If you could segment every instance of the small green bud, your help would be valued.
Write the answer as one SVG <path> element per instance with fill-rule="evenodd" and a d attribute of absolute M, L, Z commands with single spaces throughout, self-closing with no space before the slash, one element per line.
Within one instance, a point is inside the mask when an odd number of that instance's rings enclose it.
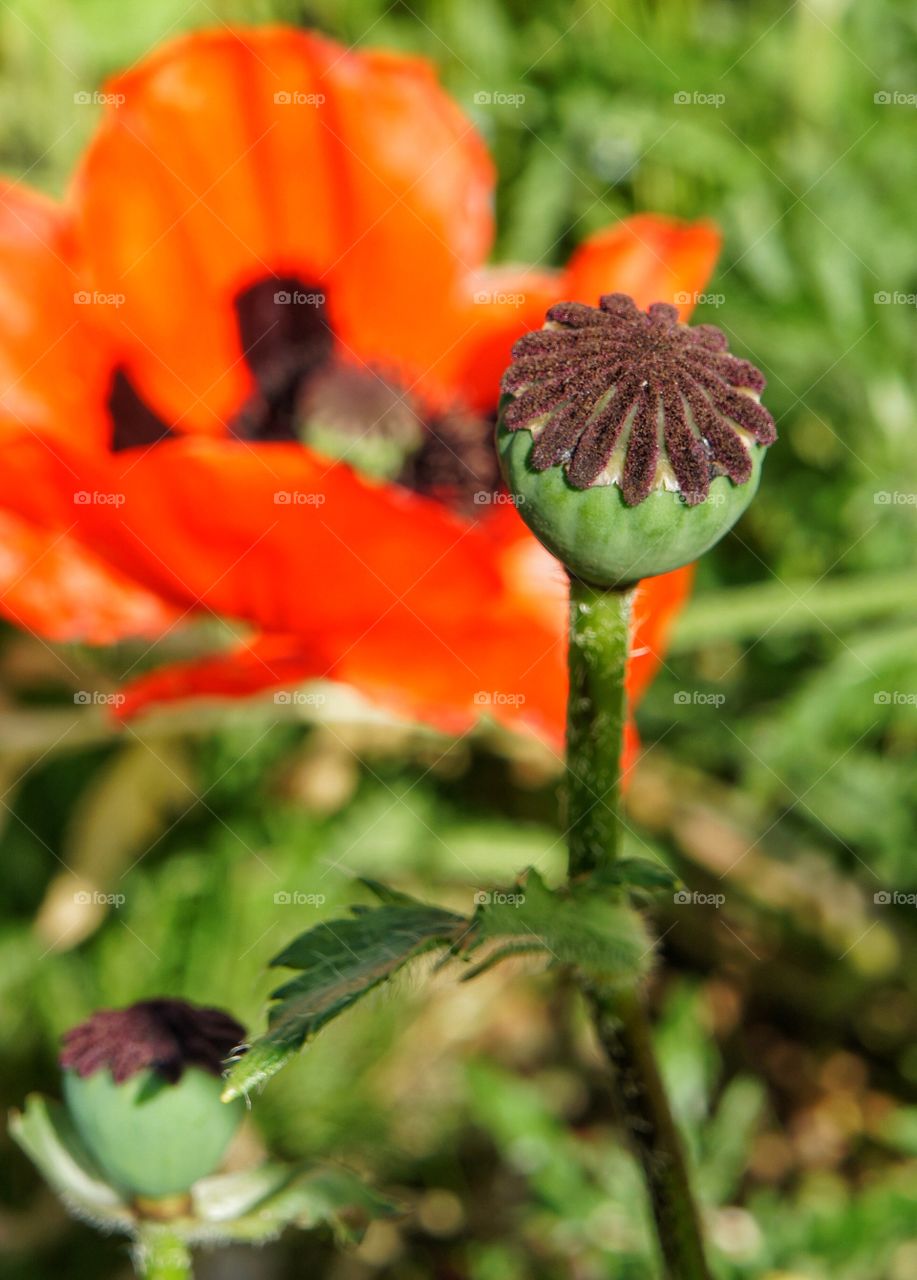
<path fill-rule="evenodd" d="M 602 296 L 598 309 L 575 303 L 560 303 L 549 309 L 545 327 L 518 340 L 504 382 L 496 442 L 506 483 L 531 531 L 575 576 L 601 587 L 623 586 L 689 563 L 718 541 L 738 519 L 756 493 L 765 449 L 777 436 L 772 418 L 758 401 L 766 380 L 754 366 L 729 354 L 725 337 L 714 325 L 690 327 L 678 323 L 676 308 L 657 302 L 644 314 L 626 294 Z"/>
<path fill-rule="evenodd" d="M 243 1039 L 245 1030 L 225 1013 L 175 1000 L 163 999 L 142 1002 L 123 1010 L 99 1011 L 66 1035 L 62 1056 L 64 1098 L 78 1133 L 106 1176 L 132 1198 L 178 1196 L 217 1168 L 240 1121 L 244 1104 L 220 1102 L 222 1062 Z"/>

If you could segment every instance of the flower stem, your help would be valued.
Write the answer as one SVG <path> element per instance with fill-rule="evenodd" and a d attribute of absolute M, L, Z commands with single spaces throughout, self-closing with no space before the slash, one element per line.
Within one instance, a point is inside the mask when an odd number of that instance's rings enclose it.
<path fill-rule="evenodd" d="M 621 749 L 626 715 L 625 681 L 633 591 L 607 591 L 570 578 L 569 685 L 567 716 L 567 750 L 566 821 L 568 832 L 570 878 L 603 870 L 618 855 L 620 828 L 619 797 Z"/>
<path fill-rule="evenodd" d="M 146 1280 L 188 1280 L 193 1274 L 190 1250 L 182 1239 L 172 1231 L 161 1227 L 151 1227 L 143 1230 L 137 1249 L 137 1271 Z"/>
<path fill-rule="evenodd" d="M 620 845 L 620 761 L 626 717 L 625 679 L 634 591 L 602 590 L 571 577 L 569 644 L 569 691 L 567 729 L 567 821 L 570 878 L 601 872 L 618 856 Z M 640 991 L 601 986 L 593 982 L 583 985 L 596 1030 L 615 1071 L 615 1105 L 644 1172 L 667 1280 L 709 1280 L 701 1229 L 682 1145 L 670 1108 L 654 1052 L 649 1021 Z"/>

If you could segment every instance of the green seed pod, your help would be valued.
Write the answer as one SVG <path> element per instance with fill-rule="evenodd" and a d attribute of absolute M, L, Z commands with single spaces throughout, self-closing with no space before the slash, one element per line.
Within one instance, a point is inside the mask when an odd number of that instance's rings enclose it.
<path fill-rule="evenodd" d="M 78 1133 L 108 1179 L 130 1197 L 160 1198 L 185 1192 L 198 1180 L 216 1170 L 242 1117 L 243 1103 L 221 1103 L 221 1062 L 244 1038 L 243 1028 L 225 1013 L 173 1000 L 162 999 L 143 1002 L 122 1010 L 100 1011 L 66 1035 L 62 1056 L 64 1098 Z"/>
<path fill-rule="evenodd" d="M 504 382 L 496 442 L 506 483 L 531 531 L 575 576 L 600 587 L 617 587 L 688 564 L 717 542 L 737 520 L 756 493 L 765 449 L 777 436 L 772 418 L 758 401 L 766 380 L 754 366 L 729 354 L 725 336 L 712 325 L 679 325 L 676 308 L 657 302 L 644 314 L 627 295 L 603 296 L 598 308 L 568 302 L 550 308 L 545 327 L 518 340 Z"/>

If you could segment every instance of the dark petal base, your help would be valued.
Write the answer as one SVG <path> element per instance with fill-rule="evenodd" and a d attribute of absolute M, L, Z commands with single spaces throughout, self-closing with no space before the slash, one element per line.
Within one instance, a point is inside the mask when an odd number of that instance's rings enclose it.
<path fill-rule="evenodd" d="M 434 497 L 466 513 L 477 512 L 500 487 L 499 465 L 493 443 L 494 418 L 459 408 L 431 411 L 383 371 L 343 361 L 335 352 L 335 337 L 328 310 L 327 287 L 292 275 L 268 276 L 256 281 L 236 295 L 234 309 L 242 354 L 255 382 L 252 394 L 226 426 L 231 437 L 252 442 L 309 442 L 309 422 L 330 426 L 345 440 L 384 436 L 404 448 L 405 462 L 397 476 L 398 482 L 415 492 Z M 107 405 L 112 426 L 111 445 L 114 450 L 151 446 L 178 435 L 146 402 L 125 369 L 115 369 Z M 341 450 L 359 464 L 359 447 Z"/>

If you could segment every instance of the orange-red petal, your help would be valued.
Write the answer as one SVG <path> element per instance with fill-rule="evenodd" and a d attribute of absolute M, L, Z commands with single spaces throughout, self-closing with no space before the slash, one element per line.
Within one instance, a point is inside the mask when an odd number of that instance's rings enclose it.
<path fill-rule="evenodd" d="M 523 333 L 542 326 L 546 309 L 560 298 L 563 278 L 559 272 L 521 267 L 502 266 L 483 269 L 471 275 L 465 283 L 465 304 L 457 320 L 458 328 L 439 365 L 439 371 L 454 395 L 477 410 L 491 411 L 497 404 L 500 379 L 509 362 L 513 344 Z"/>
<path fill-rule="evenodd" d="M 675 302 L 684 320 L 714 269 L 720 243 L 719 232 L 708 222 L 685 222 L 654 214 L 641 214 L 622 220 L 618 224 L 587 239 L 574 254 L 566 271 L 537 270 L 523 267 L 493 267 L 476 273 L 466 281 L 467 306 L 458 321 L 459 328 L 438 368 L 458 395 L 473 407 L 489 411 L 497 402 L 500 379 L 509 362 L 513 343 L 525 332 L 542 326 L 547 308 L 559 300 L 581 301 L 594 305 L 601 294 L 617 291 L 629 292 L 644 307 L 657 300 Z"/>
<path fill-rule="evenodd" d="M 343 624 L 294 635 L 262 635 L 228 652 L 148 674 L 126 688 L 122 715 L 134 715 L 152 705 L 192 697 L 235 697 L 283 687 L 289 690 L 305 680 L 327 679 L 345 682 L 398 715 L 430 724 L 448 733 L 464 733 L 484 715 L 511 729 L 531 731 L 560 757 L 563 751 L 566 689 L 566 586 L 557 564 L 529 534 L 499 512 L 483 522 L 492 554 L 505 577 L 500 591 L 481 598 L 473 617 L 460 606 L 445 622 L 392 610 L 361 626 Z M 642 582 L 634 604 L 633 656 L 627 680 L 631 712 L 663 659 L 670 628 L 690 589 L 691 568 Z M 627 727 L 623 763 L 629 769 L 639 756 L 639 740 L 631 720 Z M 420 662 L 406 656 L 422 654 Z"/>
<path fill-rule="evenodd" d="M 7 512 L 0 512 L 0 613 L 21 628 L 56 642 L 84 642 L 101 645 L 132 637 L 152 637 L 164 632 L 175 618 L 174 611 L 149 592 L 129 581 L 74 540 L 66 531 L 48 532 L 32 526 Z"/>
<path fill-rule="evenodd" d="M 261 636 L 226 653 L 156 671 L 126 686 L 120 714 L 130 717 L 152 705 L 193 697 L 237 697 L 282 687 L 289 690 L 305 680 L 324 679 L 344 682 L 392 713 L 455 734 L 466 732 L 484 715 L 511 728 L 531 730 L 557 752 L 562 751 L 565 692 L 563 639 L 535 631 L 527 620 L 508 616 L 488 618 L 485 603 L 478 618 L 459 617 L 442 629 L 417 616 L 386 615 L 364 628 L 291 636 Z M 406 654 L 421 654 L 420 660 L 406 661 Z"/>
<path fill-rule="evenodd" d="M 0 444 L 5 472 L 10 443 L 19 439 L 36 456 L 51 459 L 71 447 L 104 449 L 110 427 L 104 411 L 112 358 L 103 337 L 89 322 L 90 307 L 75 271 L 76 251 L 71 221 L 63 208 L 21 184 L 4 182 L 0 184 Z M 9 509 L 0 511 L 0 612 L 16 624 L 52 640 L 110 643 L 125 637 L 155 635 L 168 626 L 174 612 L 147 589 L 132 582 L 72 536 L 69 521 L 50 522 L 43 507 L 39 471 L 30 467 L 14 478 L 11 470 L 7 476 L 10 487 L 29 492 L 34 510 L 26 520 Z M 71 472 L 71 492 L 77 476 Z"/>
<path fill-rule="evenodd" d="M 708 221 L 689 222 L 654 214 L 639 214 L 623 220 L 613 227 L 592 236 L 579 247 L 570 260 L 564 281 L 564 298 L 594 305 L 601 294 L 612 292 L 629 293 L 642 309 L 656 301 L 664 301 L 678 306 L 682 321 L 686 319 L 711 275 L 720 249 L 721 237 L 716 227 Z"/>
<path fill-rule="evenodd" d="M 499 575 L 474 529 L 434 501 L 365 479 L 345 465 L 332 463 L 299 445 L 259 446 L 191 437 L 113 456 L 49 448 L 29 435 L 6 444 L 0 478 L 0 505 L 53 530 L 67 529 L 134 580 L 177 605 L 251 621 L 266 630 L 313 632 L 323 627 L 364 626 L 389 614 L 433 620 L 475 616 L 479 601 L 499 592 Z"/>
<path fill-rule="evenodd" d="M 99 334 L 85 324 L 91 309 L 74 270 L 75 249 L 70 219 L 59 206 L 23 185 L 4 181 L 0 183 L 0 411 L 3 436 L 14 430 L 42 430 L 101 443 L 107 430 L 102 411 L 111 359 Z"/>
<path fill-rule="evenodd" d="M 418 379 L 435 378 L 445 334 L 454 335 L 455 325 L 438 320 L 458 309 L 460 276 L 481 265 L 492 235 L 490 160 L 472 127 L 438 85 L 427 63 L 401 55 L 355 52 L 317 35 L 276 27 L 198 32 L 171 42 L 106 87 L 112 100 L 72 192 L 94 290 L 124 297 L 123 306 L 99 310 L 121 346 L 134 382 L 163 417 L 185 430 L 219 431 L 251 385 L 233 319 L 233 299 L 241 288 L 271 273 L 292 273 L 327 292 L 330 316 L 344 352 L 358 360 L 402 363 Z"/>
<path fill-rule="evenodd" d="M 280 634 L 264 634 L 217 654 L 182 662 L 176 662 L 146 673 L 124 685 L 117 715 L 127 720 L 152 707 L 192 698 L 208 699 L 246 697 L 283 686 L 290 689 L 324 674 L 327 662 L 319 645 L 311 648 L 303 637 Z"/>

